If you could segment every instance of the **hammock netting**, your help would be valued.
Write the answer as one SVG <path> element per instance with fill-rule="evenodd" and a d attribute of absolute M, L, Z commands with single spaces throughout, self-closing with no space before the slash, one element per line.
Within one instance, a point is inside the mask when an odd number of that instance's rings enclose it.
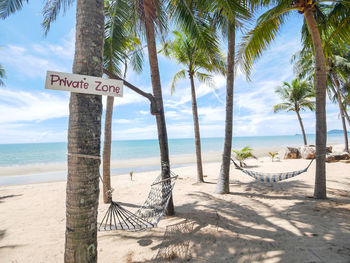
<path fill-rule="evenodd" d="M 291 178 L 306 172 L 312 163 L 314 159 L 311 160 L 309 164 L 305 169 L 291 172 L 279 173 L 264 173 L 253 171 L 248 170 L 241 167 L 231 158 L 232 161 L 236 168 L 240 170 L 244 173 L 262 182 L 273 183 L 274 183 Z"/>
<path fill-rule="evenodd" d="M 170 171 L 170 178 L 162 179 L 161 175 L 157 177 L 155 181 L 151 184 L 151 189 L 146 200 L 140 208 L 134 213 L 129 211 L 116 202 L 112 201 L 108 209 L 99 226 L 99 231 L 116 230 L 141 230 L 156 227 L 159 221 L 165 212 L 170 199 L 172 195 L 172 191 L 178 176 Z"/>

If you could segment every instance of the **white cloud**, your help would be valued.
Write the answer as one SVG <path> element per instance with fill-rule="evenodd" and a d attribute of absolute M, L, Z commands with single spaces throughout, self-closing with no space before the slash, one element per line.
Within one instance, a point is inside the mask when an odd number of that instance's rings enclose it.
<path fill-rule="evenodd" d="M 1 88 L 0 91 L 1 95 L 0 100 L 0 124 L 9 123 L 20 122 L 41 121 L 50 119 L 55 118 L 64 117 L 68 116 L 69 108 L 68 106 L 69 102 L 68 96 L 64 97 L 58 96 L 43 92 L 32 93 L 24 91 L 13 91 L 6 89 Z"/>

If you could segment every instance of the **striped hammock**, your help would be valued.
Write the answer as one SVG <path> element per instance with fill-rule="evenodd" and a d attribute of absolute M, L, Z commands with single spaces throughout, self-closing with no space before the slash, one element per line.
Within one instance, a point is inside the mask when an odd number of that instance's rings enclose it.
<path fill-rule="evenodd" d="M 236 168 L 240 170 L 244 173 L 262 182 L 270 183 L 274 183 L 291 178 L 303 173 L 307 171 L 312 163 L 314 159 L 311 160 L 309 164 L 305 169 L 297 171 L 281 173 L 262 173 L 248 170 L 241 167 L 231 158 L 232 161 Z"/>

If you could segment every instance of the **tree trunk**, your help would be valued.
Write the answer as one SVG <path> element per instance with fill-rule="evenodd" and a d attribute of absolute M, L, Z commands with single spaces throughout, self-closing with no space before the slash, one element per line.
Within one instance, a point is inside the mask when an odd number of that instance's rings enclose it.
<path fill-rule="evenodd" d="M 107 99 L 106 112 L 105 121 L 104 134 L 103 157 L 103 195 L 104 203 L 110 203 L 112 200 L 112 196 L 110 192 L 107 191 L 111 190 L 110 170 L 111 150 L 112 125 L 113 107 L 114 101 L 114 97 L 112 96 L 108 96 Z"/>
<path fill-rule="evenodd" d="M 234 80 L 234 71 L 235 49 L 235 28 L 234 23 L 229 23 L 228 28 L 228 46 L 227 69 L 226 92 L 226 110 L 225 131 L 225 135 L 224 148 L 222 157 L 222 161 L 220 173 L 216 186 L 215 192 L 219 194 L 225 194 L 229 193 L 229 183 L 230 163 L 232 143 L 232 137 L 233 115 L 233 102 Z"/>
<path fill-rule="evenodd" d="M 147 5 L 144 1 L 145 21 L 145 25 L 148 54 L 151 76 L 153 92 L 154 97 L 156 101 L 157 110 L 158 114 L 156 116 L 158 135 L 159 144 L 160 148 L 161 162 L 162 178 L 164 179 L 170 177 L 170 165 L 168 143 L 167 132 L 164 111 L 162 94 L 160 78 L 157 55 L 154 22 L 150 13 L 152 3 L 147 2 L 147 3 Z M 167 208 L 166 215 L 174 215 L 174 207 L 172 197 L 171 198 Z"/>
<path fill-rule="evenodd" d="M 192 106 L 193 119 L 194 123 L 195 143 L 196 150 L 197 166 L 197 182 L 204 182 L 203 177 L 202 159 L 201 154 L 201 148 L 200 133 L 198 115 L 197 105 L 196 96 L 195 86 L 194 82 L 193 75 L 191 72 L 189 75 L 191 83 Z"/>
<path fill-rule="evenodd" d="M 327 134 L 326 117 L 326 88 L 327 70 L 320 36 L 318 28 L 312 12 L 312 7 L 309 6 L 305 8 L 304 14 L 310 34 L 311 34 L 312 38 L 315 55 L 315 79 L 316 101 L 316 167 L 315 182 L 314 197 L 317 199 L 327 199 L 326 188 L 326 171 L 325 162 Z"/>
<path fill-rule="evenodd" d="M 296 115 L 297 114 L 300 125 L 302 132 L 304 143 L 304 145 L 307 145 L 307 141 L 305 132 L 304 127 L 299 111 L 296 111 Z"/>
<path fill-rule="evenodd" d="M 68 171 L 66 193 L 66 220 L 65 253 L 64 258 L 65 262 L 97 262 L 97 220 L 99 189 L 99 170 L 100 160 L 96 157 L 100 155 L 100 146 L 101 124 L 102 105 L 101 96 L 71 93 L 69 107 L 70 111 L 68 133 Z M 75 54 L 73 68 L 73 73 L 101 77 L 103 68 L 104 14 L 104 0 L 77 0 L 76 29 L 76 33 Z"/>
<path fill-rule="evenodd" d="M 343 108 L 343 106 L 341 98 L 340 86 L 339 82 L 336 78 L 336 76 L 333 76 L 333 79 L 337 90 L 336 91 L 339 107 L 342 123 L 343 130 L 344 136 L 344 140 L 345 146 L 344 151 L 349 152 L 348 143 L 348 138 L 346 125 L 345 120 L 345 114 Z"/>

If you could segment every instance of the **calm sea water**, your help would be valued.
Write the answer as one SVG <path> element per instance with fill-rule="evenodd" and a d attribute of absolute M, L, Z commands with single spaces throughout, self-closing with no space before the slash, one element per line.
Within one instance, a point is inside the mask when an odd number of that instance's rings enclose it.
<path fill-rule="evenodd" d="M 66 161 L 67 143 L 32 143 L 28 144 L 0 144 L 0 167 L 17 166 L 25 165 L 64 162 Z M 127 141 L 112 141 L 112 160 L 121 160 L 142 158 L 159 156 L 159 146 L 157 140 L 131 140 Z M 233 149 L 241 148 L 248 145 L 253 148 L 261 148 L 290 146 L 303 144 L 302 135 L 297 135 L 293 136 L 267 136 L 245 137 L 233 137 Z M 169 139 L 169 150 L 172 155 L 191 154 L 195 154 L 194 139 Z M 215 152 L 221 152 L 223 148 L 223 138 L 202 138 L 202 153 Z M 328 135 L 328 143 L 343 143 L 343 138 L 341 134 Z M 315 135 L 308 135 L 308 144 L 314 144 L 315 139 Z"/>

